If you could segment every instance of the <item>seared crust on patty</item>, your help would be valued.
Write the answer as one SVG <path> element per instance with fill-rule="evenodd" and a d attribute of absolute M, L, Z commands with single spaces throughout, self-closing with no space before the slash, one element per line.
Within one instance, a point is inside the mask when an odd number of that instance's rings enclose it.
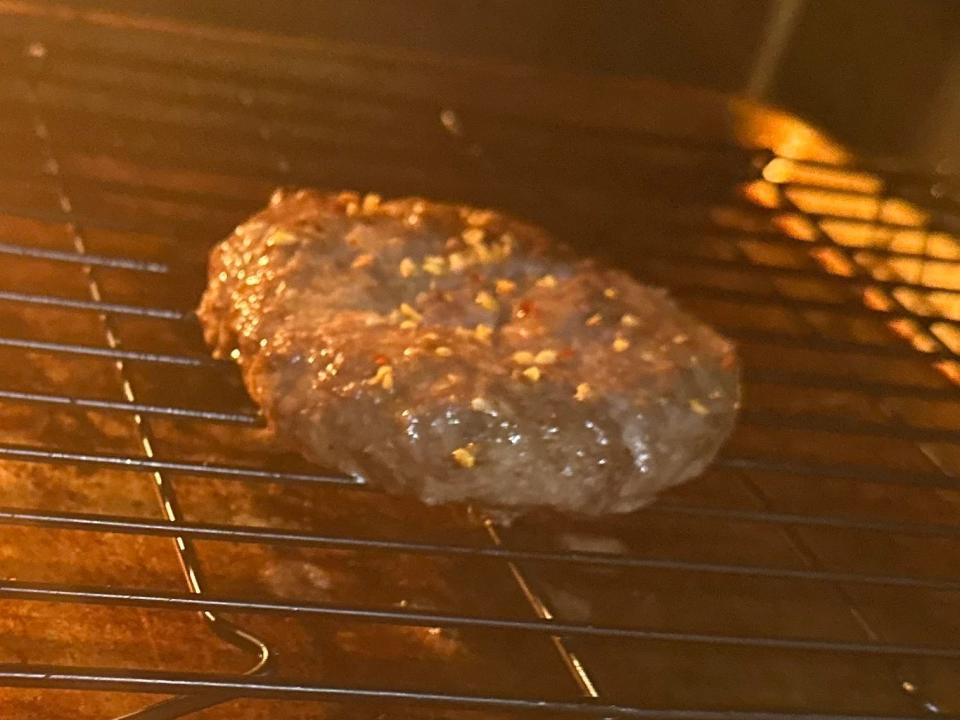
<path fill-rule="evenodd" d="M 301 191 L 275 193 L 269 207 L 246 222 L 211 252 L 209 284 L 198 311 L 206 337 L 217 355 L 238 360 L 248 389 L 281 441 L 322 465 L 358 475 L 387 492 L 415 494 L 428 503 L 462 501 L 515 514 L 538 506 L 588 514 L 633 511 L 660 491 L 700 473 L 731 430 L 738 402 L 737 367 L 731 343 L 678 309 L 664 291 L 639 284 L 624 273 L 573 256 L 539 229 L 492 211 L 442 204 L 415 198 L 381 202 L 378 197 Z"/>

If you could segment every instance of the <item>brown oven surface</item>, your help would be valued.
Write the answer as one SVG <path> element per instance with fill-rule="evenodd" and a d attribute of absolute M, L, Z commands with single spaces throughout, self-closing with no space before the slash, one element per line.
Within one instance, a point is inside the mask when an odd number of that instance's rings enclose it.
<path fill-rule="evenodd" d="M 669 717 L 679 720 L 906 717 L 956 713 L 960 704 L 960 442 L 959 243 L 929 210 L 893 196 L 889 173 L 865 167 L 818 132 L 783 113 L 712 95 L 637 81 L 558 75 L 516 67 L 215 29 L 12 1 L 0 3 L 0 444 L 0 715 L 5 718 L 336 718 Z M 282 185 L 302 184 L 488 204 L 542 223 L 576 245 L 616 258 L 642 278 L 670 287 L 686 307 L 737 341 L 744 367 L 744 407 L 736 433 L 710 471 L 638 514 L 599 520 L 528 519 L 505 529 L 456 507 L 432 508 L 375 493 L 274 449 L 231 364 L 210 359 L 192 311 L 204 283 L 206 250 Z"/>

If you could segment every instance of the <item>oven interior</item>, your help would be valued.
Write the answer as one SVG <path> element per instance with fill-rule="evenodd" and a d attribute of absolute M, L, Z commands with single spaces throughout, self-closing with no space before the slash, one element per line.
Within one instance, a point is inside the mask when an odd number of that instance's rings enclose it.
<path fill-rule="evenodd" d="M 417 718 L 626 717 L 690 719 L 948 715 L 960 708 L 960 484 L 959 246 L 953 205 L 924 194 L 907 201 L 897 188 L 935 186 L 937 179 L 861 161 L 800 120 L 762 106 L 650 83 L 589 79 L 341 46 L 90 13 L 41 12 L 12 2 L 0 22 L 0 450 L 0 714 L 6 718 Z M 205 253 L 280 185 L 306 185 L 464 201 L 511 210 L 673 292 L 684 306 L 737 341 L 744 370 L 744 403 L 738 429 L 710 471 L 636 514 L 599 520 L 536 518 L 503 528 L 462 507 L 429 507 L 359 487 L 275 449 L 231 364 L 210 359 L 192 311 L 205 281 Z"/>

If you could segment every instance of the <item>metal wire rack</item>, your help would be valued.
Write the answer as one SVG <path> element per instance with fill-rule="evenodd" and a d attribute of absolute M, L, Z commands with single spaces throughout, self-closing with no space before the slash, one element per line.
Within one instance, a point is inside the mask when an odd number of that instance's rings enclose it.
<path fill-rule="evenodd" d="M 627 130 L 506 111 L 511 99 L 470 85 L 462 67 L 442 72 L 415 58 L 277 45 L 264 36 L 206 34 L 104 15 L 60 16 L 27 3 L 4 3 L 0 43 L 0 238 L 0 544 L 5 569 L 0 584 L 0 698 L 4 717 L 140 718 L 495 717 L 635 717 L 697 720 L 948 716 L 960 706 L 958 413 L 960 244 L 924 206 L 896 197 L 891 174 L 858 166 L 800 122 L 787 133 L 806 160 L 756 130 L 754 142 L 725 140 L 705 131 Z M 739 341 L 746 373 L 741 427 L 708 474 L 634 516 L 601 521 L 530 519 L 504 529 L 457 508 L 430 508 L 384 496 L 274 450 L 230 365 L 209 358 L 192 315 L 208 247 L 262 202 L 273 185 L 299 183 L 426 195 L 496 205 L 539 221 L 673 290 L 688 307 Z M 527 78 L 522 84 L 549 110 L 555 97 Z M 664 111 L 668 126 L 692 107 L 678 90 L 679 115 Z M 755 107 L 751 112 L 782 129 L 784 118 Z M 480 96 L 455 108 L 448 99 Z"/>

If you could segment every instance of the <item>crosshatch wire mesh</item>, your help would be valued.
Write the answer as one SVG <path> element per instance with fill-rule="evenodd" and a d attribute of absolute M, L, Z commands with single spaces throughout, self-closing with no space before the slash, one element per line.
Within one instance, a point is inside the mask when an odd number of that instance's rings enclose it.
<path fill-rule="evenodd" d="M 74 17 L 27 3 L 3 2 L 0 29 L 0 428 L 0 706 L 9 718 L 333 718 L 668 717 L 692 719 L 950 715 L 960 702 L 958 419 L 958 239 L 941 228 L 945 216 L 897 197 L 898 174 L 864 168 L 803 124 L 761 108 L 744 109 L 653 86 L 618 99 L 650 126 L 627 130 L 602 81 L 516 76 L 513 69 L 432 65 L 422 58 L 298 43 L 101 15 Z M 744 408 L 738 430 L 711 471 L 637 515 L 595 521 L 529 520 L 501 529 L 458 508 L 431 508 L 374 493 L 274 450 L 230 365 L 209 359 L 190 311 L 203 285 L 205 251 L 281 183 L 435 196 L 492 205 L 529 217 L 671 289 L 688 308 L 738 341 L 745 370 Z M 569 109 L 570 96 L 597 101 Z"/>

